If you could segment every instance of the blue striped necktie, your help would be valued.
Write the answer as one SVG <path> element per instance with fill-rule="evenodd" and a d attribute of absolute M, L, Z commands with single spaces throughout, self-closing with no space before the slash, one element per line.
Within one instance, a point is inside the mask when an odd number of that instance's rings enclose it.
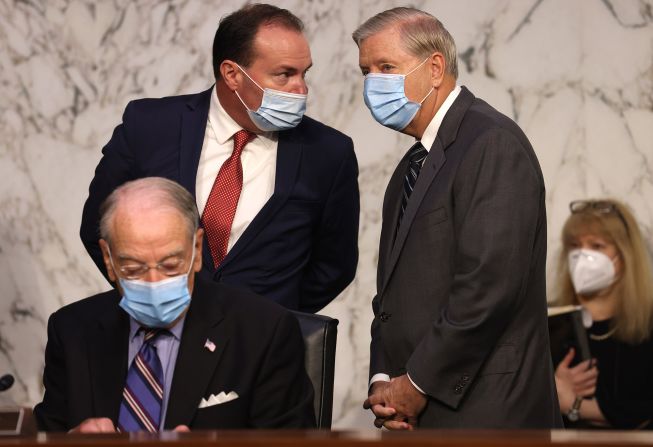
<path fill-rule="evenodd" d="M 163 385 L 164 381 L 162 365 L 154 344 L 156 337 L 169 331 L 162 329 L 156 329 L 142 328 L 145 332 L 143 344 L 132 362 L 128 371 L 127 378 L 123 394 L 118 421 L 118 427 L 120 432 L 132 432 L 141 431 L 156 432 L 160 429 L 163 397 Z"/>
<path fill-rule="evenodd" d="M 407 171 L 404 180 L 401 208 L 397 227 L 399 227 L 405 211 L 407 204 L 415 185 L 421 169 L 424 160 L 428 154 L 428 152 L 418 140 L 409 150 L 409 162 Z"/>

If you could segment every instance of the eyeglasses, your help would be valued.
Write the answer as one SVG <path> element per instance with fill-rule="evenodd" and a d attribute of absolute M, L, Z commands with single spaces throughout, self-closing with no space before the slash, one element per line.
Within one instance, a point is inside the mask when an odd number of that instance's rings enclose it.
<path fill-rule="evenodd" d="M 110 261 L 114 271 L 118 270 L 126 280 L 136 280 L 142 277 L 153 267 L 163 274 L 170 277 L 181 275 L 183 273 L 189 273 L 190 268 L 185 268 L 187 262 L 185 258 L 177 254 L 173 254 L 163 260 L 152 267 L 144 263 L 139 263 L 132 260 L 125 260 L 126 264 L 121 266 L 117 270 L 113 259 L 109 245 L 107 243 L 107 249 Z M 195 247 L 196 239 L 196 234 L 193 234 L 192 253 L 189 266 L 194 263 L 196 251 Z"/>
<path fill-rule="evenodd" d="M 569 205 L 571 213 L 591 212 L 595 212 L 601 214 L 608 214 L 613 213 L 620 214 L 618 210 L 613 203 L 605 201 L 595 201 L 581 200 L 571 201 Z"/>
<path fill-rule="evenodd" d="M 187 261 L 180 257 L 172 257 L 161 262 L 152 267 L 146 264 L 140 264 L 132 263 L 120 266 L 118 269 L 123 277 L 126 279 L 132 280 L 141 278 L 153 267 L 163 274 L 170 277 L 174 277 L 186 272 L 185 266 Z"/>
<path fill-rule="evenodd" d="M 613 203 L 606 201 L 577 200 L 570 202 L 569 206 L 571 213 L 575 214 L 587 212 L 591 212 L 600 215 L 615 214 L 622 222 L 627 233 L 629 232 L 629 228 L 622 214 L 619 210 Z"/>

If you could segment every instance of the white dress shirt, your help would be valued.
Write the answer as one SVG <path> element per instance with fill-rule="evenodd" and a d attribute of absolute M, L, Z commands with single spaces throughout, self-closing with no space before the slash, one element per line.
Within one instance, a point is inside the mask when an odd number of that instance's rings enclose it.
<path fill-rule="evenodd" d="M 241 158 L 243 173 L 243 184 L 232 226 L 228 244 L 228 252 L 272 195 L 274 191 L 278 140 L 277 132 L 267 132 L 259 135 L 245 146 L 241 154 Z M 196 200 L 199 213 L 202 214 L 217 175 L 222 165 L 231 155 L 234 149 L 233 136 L 236 132 L 242 129 L 228 114 L 219 102 L 215 86 L 212 90 L 210 106 L 206 129 L 196 177 Z"/>
<path fill-rule="evenodd" d="M 453 103 L 458 96 L 461 90 L 460 86 L 456 85 L 454 89 L 449 94 L 423 133 L 422 138 L 415 141 L 420 141 L 426 150 L 429 151 L 435 140 L 440 127 L 446 114 Z M 390 381 L 390 376 L 386 373 L 379 372 L 374 374 L 370 380 L 369 387 L 375 382 L 380 381 Z M 419 386 L 407 375 L 412 384 L 423 394 L 425 394 Z"/>
<path fill-rule="evenodd" d="M 461 90 L 460 86 L 456 85 L 454 89 L 449 94 L 425 130 L 420 140 L 425 149 L 429 152 L 435 140 L 440 127 L 446 114 L 455 100 L 458 96 Z"/>

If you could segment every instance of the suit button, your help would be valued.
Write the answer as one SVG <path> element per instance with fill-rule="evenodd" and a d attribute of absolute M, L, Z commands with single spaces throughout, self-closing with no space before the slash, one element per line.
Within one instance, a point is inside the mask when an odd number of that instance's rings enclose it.
<path fill-rule="evenodd" d="M 391 316 L 392 315 L 385 312 L 381 312 L 379 316 L 379 319 L 383 322 L 387 322 Z"/>
<path fill-rule="evenodd" d="M 466 374 L 465 374 L 461 376 L 461 380 L 463 383 L 464 384 L 468 383 L 470 379 L 470 376 Z"/>
<path fill-rule="evenodd" d="M 461 394 L 463 390 L 463 387 L 459 384 L 457 384 L 454 389 L 454 393 L 457 394 Z"/>

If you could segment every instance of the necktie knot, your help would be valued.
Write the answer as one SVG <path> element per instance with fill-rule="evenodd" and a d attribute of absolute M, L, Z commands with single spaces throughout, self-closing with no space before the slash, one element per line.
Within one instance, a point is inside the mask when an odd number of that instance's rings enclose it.
<path fill-rule="evenodd" d="M 144 343 L 148 343 L 152 342 L 159 336 L 164 334 L 168 332 L 167 329 L 159 328 L 153 328 L 141 327 L 140 330 L 144 332 Z"/>
<path fill-rule="evenodd" d="M 428 152 L 420 142 L 416 142 L 409 150 L 409 160 L 411 164 L 415 163 L 419 163 L 421 165 L 424 160 L 428 154 Z"/>
<path fill-rule="evenodd" d="M 408 151 L 408 161 L 409 161 L 403 184 L 402 202 L 398 222 L 398 227 L 402 219 L 410 197 L 417 181 L 423 162 L 429 153 L 418 140 Z"/>
<path fill-rule="evenodd" d="M 256 134 L 246 130 L 242 129 L 234 134 L 233 138 L 234 144 L 234 148 L 233 155 L 239 157 L 244 147 L 256 137 Z"/>

